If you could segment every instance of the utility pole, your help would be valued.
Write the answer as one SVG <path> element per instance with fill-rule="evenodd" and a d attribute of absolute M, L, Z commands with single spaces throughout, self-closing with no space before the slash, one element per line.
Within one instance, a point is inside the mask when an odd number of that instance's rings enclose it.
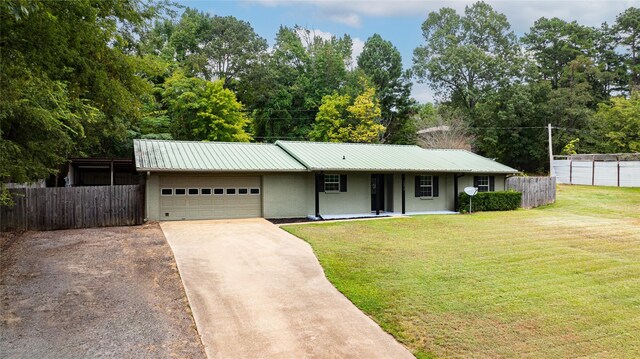
<path fill-rule="evenodd" d="M 553 167 L 553 160 L 552 139 L 552 127 L 550 123 L 548 125 L 548 147 L 549 155 L 550 173 L 550 177 L 554 177 L 556 176 L 555 171 Z"/>

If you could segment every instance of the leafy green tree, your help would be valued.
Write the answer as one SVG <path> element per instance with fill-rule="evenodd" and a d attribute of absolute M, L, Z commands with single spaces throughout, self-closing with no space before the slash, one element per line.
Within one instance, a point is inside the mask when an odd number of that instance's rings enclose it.
<path fill-rule="evenodd" d="M 239 96 L 247 105 L 255 119 L 255 134 L 257 139 L 270 141 L 285 137 L 305 137 L 311 127 L 317 109 L 307 109 L 305 98 L 309 95 L 306 91 L 309 82 L 308 69 L 310 61 L 310 57 L 307 51 L 295 29 L 281 26 L 277 34 L 273 50 L 270 56 L 262 60 L 249 74 L 250 82 L 238 83 Z"/>
<path fill-rule="evenodd" d="M 365 90 L 352 101 L 350 95 L 342 95 L 336 94 L 325 96 L 319 109 L 313 129 L 309 134 L 310 139 L 317 141 L 334 142 L 344 142 L 371 143 L 378 142 L 385 129 L 379 122 L 381 115 L 380 105 L 375 97 L 375 90 L 372 86 L 365 85 Z"/>
<path fill-rule="evenodd" d="M 567 22 L 558 18 L 549 19 L 542 17 L 536 21 L 529 31 L 522 39 L 528 52 L 532 54 L 537 68 L 537 73 L 541 75 L 541 79 L 550 81 L 554 89 L 560 87 L 559 82 L 565 68 L 568 64 L 579 56 L 584 55 L 590 58 L 594 56 L 594 40 L 597 34 L 594 29 L 581 25 L 576 22 Z"/>
<path fill-rule="evenodd" d="M 303 45 L 305 45 L 309 60 L 306 67 L 306 74 L 307 76 L 305 106 L 308 108 L 318 108 L 324 96 L 331 94 L 341 88 L 347 82 L 348 71 L 347 67 L 351 61 L 352 45 L 352 41 L 349 35 L 345 35 L 341 38 L 334 36 L 330 39 L 326 40 L 307 29 L 300 27 L 296 27 L 295 31 L 302 39 Z"/>
<path fill-rule="evenodd" d="M 618 51 L 618 45 L 617 34 L 614 28 L 611 28 L 607 23 L 603 23 L 597 31 L 594 44 L 595 48 L 595 53 L 592 59 L 599 72 L 596 82 L 593 83 L 594 89 L 594 94 L 597 98 L 605 101 L 608 100 L 612 93 L 629 93 L 629 74 L 626 72 L 628 67 L 625 62 L 625 56 Z"/>
<path fill-rule="evenodd" d="M 247 102 L 248 108 L 255 118 L 255 137 L 264 140 L 274 140 L 280 138 L 306 138 L 313 125 L 318 109 L 322 102 L 323 97 L 335 93 L 344 93 L 351 90 L 347 89 L 349 82 L 353 82 L 353 75 L 348 69 L 351 53 L 352 41 L 348 36 L 324 39 L 316 35 L 311 31 L 297 26 L 293 28 L 281 27 L 276 37 L 276 41 L 271 55 L 254 66 L 249 76 L 251 83 L 238 83 L 239 96 Z"/>
<path fill-rule="evenodd" d="M 186 77 L 181 72 L 177 72 L 164 83 L 163 101 L 167 109 L 167 113 L 172 119 L 171 129 L 173 138 L 180 140 L 199 140 L 237 142 L 248 142 L 251 138 L 247 131 L 250 121 L 244 112 L 242 104 L 237 101 L 234 93 L 230 90 L 224 88 L 222 80 L 212 82 L 194 77 Z"/>
<path fill-rule="evenodd" d="M 436 12 L 430 12 L 422 27 L 425 44 L 415 49 L 413 69 L 420 82 L 427 82 L 437 94 L 450 98 L 450 101 L 458 106 L 471 110 L 490 93 L 509 83 L 518 74 L 520 59 L 518 42 L 505 15 L 495 12 L 491 6 L 483 2 L 478 2 L 465 8 L 465 13 L 462 17 L 452 8 L 443 8 Z"/>
<path fill-rule="evenodd" d="M 382 117 L 381 124 L 387 128 L 383 138 L 385 142 L 398 143 L 407 143 L 413 141 L 403 129 L 409 125 L 412 102 L 410 98 L 411 86 L 410 73 L 402 69 L 402 59 L 400 53 L 391 42 L 384 40 L 379 34 L 375 34 L 366 41 L 362 52 L 357 59 L 358 68 L 370 79 L 376 90 L 376 95 L 380 102 Z"/>
<path fill-rule="evenodd" d="M 106 2 L 83 0 L 70 2 L 6 0 L 0 6 L 0 43 L 2 47 L 0 58 L 0 159 L 0 184 L 8 181 L 25 182 L 41 179 L 57 172 L 57 168 L 68 156 L 89 155 L 118 155 L 119 147 L 127 135 L 127 129 L 141 116 L 142 96 L 151 89 L 147 78 L 150 68 L 145 59 L 132 55 L 136 48 L 135 40 L 149 19 L 158 15 L 164 9 L 162 4 L 132 0 L 117 0 Z"/>
<path fill-rule="evenodd" d="M 545 126 L 552 117 L 547 104 L 552 90 L 549 82 L 543 81 L 526 84 L 516 84 L 506 87 L 491 95 L 490 99 L 478 105 L 478 120 L 473 132 L 476 137 L 475 146 L 480 153 L 516 168 L 532 172 L 540 172 L 548 161 Z"/>
<path fill-rule="evenodd" d="M 631 152 L 635 153 L 640 152 L 640 92 L 634 92 L 630 98 L 620 97 L 615 97 L 611 99 L 610 103 L 600 103 L 596 112 L 593 117 L 595 131 L 600 140 L 595 150 L 601 153 L 627 153 Z"/>
<path fill-rule="evenodd" d="M 157 21 L 153 29 L 142 38 L 143 48 L 147 53 L 163 57 L 165 60 L 176 61 L 188 74 L 210 80 L 222 79 L 226 88 L 232 87 L 234 81 L 243 77 L 256 59 L 266 52 L 267 46 L 266 40 L 257 35 L 249 23 L 238 19 L 232 16 L 213 16 L 195 9 L 187 8 L 177 23 L 169 21 Z"/>
<path fill-rule="evenodd" d="M 616 18 L 616 22 L 613 28 L 619 40 L 619 44 L 627 49 L 625 58 L 630 74 L 630 89 L 635 91 L 640 90 L 640 8 L 630 7 Z"/>

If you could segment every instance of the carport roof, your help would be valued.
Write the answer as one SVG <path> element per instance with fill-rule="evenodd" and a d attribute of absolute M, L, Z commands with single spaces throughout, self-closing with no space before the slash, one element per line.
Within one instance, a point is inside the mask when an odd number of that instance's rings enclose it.
<path fill-rule="evenodd" d="M 309 142 L 278 141 L 275 143 L 312 171 L 370 171 L 393 172 L 397 171 L 416 172 L 450 172 L 473 173 L 502 173 L 509 174 L 519 172 L 514 169 L 468 151 L 452 149 L 438 149 L 426 150 L 417 146 L 397 145 L 365 144 L 333 143 Z"/>
<path fill-rule="evenodd" d="M 273 144 L 241 143 L 205 142 L 185 141 L 175 141 L 136 139 L 134 143 L 135 164 L 138 171 L 168 171 L 201 172 L 299 172 L 308 171 L 305 167 L 279 147 Z"/>

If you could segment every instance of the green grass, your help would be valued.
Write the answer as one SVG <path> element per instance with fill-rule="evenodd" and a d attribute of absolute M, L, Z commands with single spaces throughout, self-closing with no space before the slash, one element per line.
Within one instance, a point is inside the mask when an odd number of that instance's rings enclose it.
<path fill-rule="evenodd" d="M 500 357 L 593 357 L 630 358 L 640 357 L 640 190 L 596 187 L 559 186 L 557 204 L 530 210 L 478 213 L 471 215 L 426 216 L 366 221 L 330 222 L 282 227 L 311 244 L 330 281 L 355 304 L 411 350 L 418 358 L 453 357 L 495 358 Z"/>

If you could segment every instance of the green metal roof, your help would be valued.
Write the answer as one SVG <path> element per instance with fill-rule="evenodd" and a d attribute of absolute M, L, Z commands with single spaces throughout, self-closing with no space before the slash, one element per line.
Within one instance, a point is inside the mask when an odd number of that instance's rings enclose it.
<path fill-rule="evenodd" d="M 239 143 L 204 142 L 152 140 L 135 139 L 134 144 L 135 162 L 137 171 L 176 171 L 207 172 L 299 172 L 308 171 L 305 167 L 279 147 L 273 144 Z"/>
<path fill-rule="evenodd" d="M 134 146 L 136 169 L 140 171 L 228 172 L 294 172 L 317 171 L 436 172 L 485 173 L 516 173 L 519 171 L 489 159 L 464 150 L 428 150 L 415 146 L 374 144 L 360 144 L 278 141 L 274 144 L 206 142 L 151 140 L 135 139 Z"/>
<path fill-rule="evenodd" d="M 372 144 L 330 143 L 278 141 L 275 143 L 312 171 L 373 171 L 390 172 L 395 171 L 418 172 L 453 172 L 476 173 L 516 173 L 519 171 L 489 159 L 464 150 L 426 150 L 416 146 Z"/>

